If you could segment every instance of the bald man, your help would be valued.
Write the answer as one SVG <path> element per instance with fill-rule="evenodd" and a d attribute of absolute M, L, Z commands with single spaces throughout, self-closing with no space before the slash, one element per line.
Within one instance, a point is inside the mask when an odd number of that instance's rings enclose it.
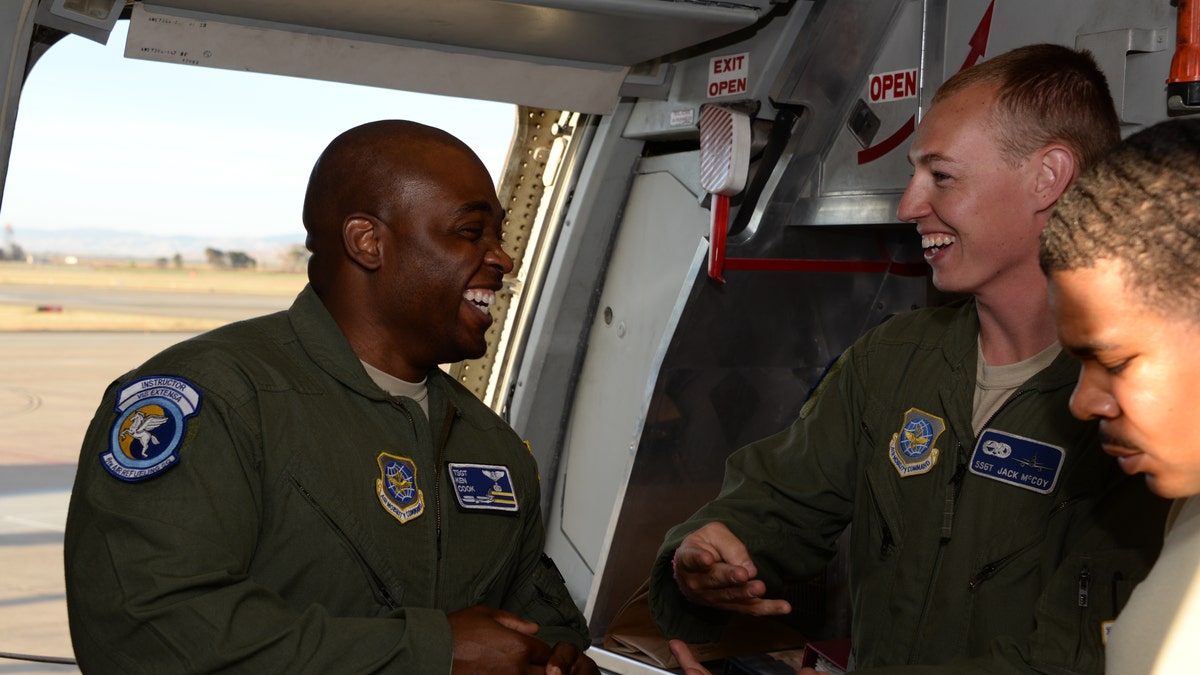
<path fill-rule="evenodd" d="M 254 672 L 375 673 L 598 673 L 585 654 L 589 632 L 544 546 L 536 463 L 517 433 L 437 365 L 484 355 L 490 304 L 513 263 L 501 246 L 502 211 L 486 168 L 468 147 L 448 133 L 415 123 L 395 120 L 365 124 L 341 134 L 324 150 L 311 175 L 304 206 L 310 282 L 287 311 L 226 326 L 168 348 L 110 385 L 84 440 L 68 517 L 65 544 L 68 615 L 78 663 L 88 673 Z"/>

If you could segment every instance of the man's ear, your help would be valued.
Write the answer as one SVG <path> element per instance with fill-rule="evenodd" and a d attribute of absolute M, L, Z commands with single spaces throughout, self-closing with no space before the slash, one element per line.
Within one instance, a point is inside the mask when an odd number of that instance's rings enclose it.
<path fill-rule="evenodd" d="M 381 256 L 379 236 L 379 231 L 384 225 L 371 216 L 363 214 L 355 214 L 346 218 L 342 226 L 342 234 L 343 244 L 348 257 L 360 266 L 371 271 L 378 269 L 381 264 Z"/>
<path fill-rule="evenodd" d="M 1060 145 L 1051 145 L 1041 151 L 1035 188 L 1038 209 L 1043 210 L 1053 207 L 1057 200 L 1069 186 L 1078 173 L 1078 166 L 1074 155 L 1067 147 Z"/>

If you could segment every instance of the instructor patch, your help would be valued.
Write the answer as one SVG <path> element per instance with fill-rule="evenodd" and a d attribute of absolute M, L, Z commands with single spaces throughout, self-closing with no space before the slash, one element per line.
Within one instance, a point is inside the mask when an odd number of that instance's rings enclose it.
<path fill-rule="evenodd" d="M 509 470 L 506 466 L 458 463 L 450 463 L 449 473 L 459 505 L 465 509 L 496 510 L 516 513 L 519 509 Z"/>
<path fill-rule="evenodd" d="M 376 479 L 376 494 L 384 509 L 403 524 L 421 515 L 424 510 L 423 492 L 417 486 L 417 468 L 412 459 L 381 452 L 376 459 L 380 470 L 380 478 Z"/>
<path fill-rule="evenodd" d="M 969 468 L 972 473 L 1043 494 L 1051 493 L 1055 488 L 1065 455 L 1063 448 L 1038 441 L 990 429 L 986 429 L 981 436 L 972 455 Z"/>
<path fill-rule="evenodd" d="M 140 481 L 158 474 L 176 465 L 179 461 L 178 451 L 186 430 L 186 420 L 198 411 L 201 401 L 201 394 L 191 383 L 176 377 L 155 376 L 140 379 L 127 385 L 118 392 L 116 407 L 118 416 L 111 429 L 109 449 L 100 455 L 104 468 L 115 477 L 128 482 Z"/>
<path fill-rule="evenodd" d="M 927 473 L 937 462 L 940 452 L 934 445 L 945 429 L 945 424 L 943 419 L 915 408 L 911 408 L 905 413 L 902 429 L 892 436 L 889 446 L 889 456 L 895 468 L 902 477 Z"/>

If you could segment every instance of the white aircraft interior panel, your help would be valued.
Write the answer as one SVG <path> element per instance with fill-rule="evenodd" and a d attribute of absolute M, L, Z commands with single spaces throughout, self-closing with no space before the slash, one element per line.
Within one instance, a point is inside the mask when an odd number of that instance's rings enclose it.
<path fill-rule="evenodd" d="M 590 335 L 573 408 L 583 414 L 572 415 L 564 445 L 566 469 L 564 493 L 572 496 L 563 506 L 563 530 L 594 572 L 601 553 L 615 505 L 632 461 L 631 448 L 640 437 L 649 383 L 653 381 L 654 360 L 660 351 L 671 308 L 690 279 L 689 272 L 697 244 L 706 230 L 709 217 L 695 197 L 673 177 L 663 172 L 636 177 L 630 192 Z"/>
<path fill-rule="evenodd" d="M 368 35 L 612 65 L 634 65 L 721 36 L 753 24 L 773 4 L 772 0 L 744 0 L 738 3 L 682 2 L 671 0 L 419 0 L 357 0 L 352 3 L 332 3 L 325 0 L 157 0 L 154 4 L 166 7 Z"/>
<path fill-rule="evenodd" d="M 611 113 L 628 67 L 577 62 L 549 62 L 520 56 L 450 51 L 440 45 L 401 44 L 230 23 L 212 18 L 163 12 L 135 3 L 124 56 L 154 61 L 301 77 L 459 97 L 501 101 L 536 107 L 605 114 Z"/>

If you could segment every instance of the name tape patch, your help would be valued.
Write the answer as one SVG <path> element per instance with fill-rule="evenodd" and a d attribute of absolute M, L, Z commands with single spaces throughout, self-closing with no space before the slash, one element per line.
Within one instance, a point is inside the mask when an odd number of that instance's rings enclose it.
<path fill-rule="evenodd" d="M 987 428 L 980 437 L 970 460 L 969 469 L 974 474 L 1047 495 L 1055 489 L 1065 456 L 1063 448 L 1027 438 Z"/>
<path fill-rule="evenodd" d="M 519 507 L 509 470 L 506 466 L 462 463 L 449 463 L 449 473 L 458 503 L 463 509 L 490 510 L 517 512 Z"/>
<path fill-rule="evenodd" d="M 201 394 L 190 382 L 176 377 L 154 376 L 140 379 L 128 384 L 118 392 L 116 407 L 118 416 L 111 429 L 109 448 L 100 455 L 101 463 L 109 473 L 125 482 L 137 482 L 154 476 L 176 465 L 179 461 L 178 451 L 186 431 L 186 420 L 198 412 L 201 402 Z"/>

